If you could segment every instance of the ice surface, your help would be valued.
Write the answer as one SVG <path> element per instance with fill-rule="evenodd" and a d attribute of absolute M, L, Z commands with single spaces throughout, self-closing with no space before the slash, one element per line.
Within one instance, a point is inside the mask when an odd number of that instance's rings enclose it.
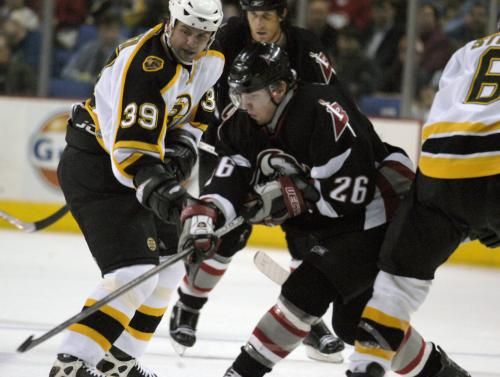
<path fill-rule="evenodd" d="M 100 277 L 99 273 L 81 236 L 47 233 L 25 234 L 15 230 L 0 230 L 0 377 L 47 377 L 61 338 L 60 334 L 23 354 L 15 353 L 16 348 L 31 334 L 38 336 L 77 313 Z M 237 255 L 222 282 L 214 291 L 200 318 L 198 343 L 181 358 L 175 354 L 168 340 L 168 321 L 163 321 L 144 358 L 144 363 L 163 377 L 221 377 L 236 355 L 260 317 L 275 301 L 280 289 L 257 271 L 252 262 L 255 249 L 249 249 Z M 428 299 L 414 318 L 414 326 L 430 340 L 435 340 L 445 348 L 452 357 L 475 377 L 500 376 L 500 270 L 457 266 L 445 266 L 440 269 Z M 306 358 L 304 347 L 299 347 L 269 375 L 279 377 L 343 377 L 347 364 L 336 365 L 312 361 Z M 288 262 L 287 252 L 269 251 L 285 267 Z M 344 352 L 347 360 L 350 349 Z"/>

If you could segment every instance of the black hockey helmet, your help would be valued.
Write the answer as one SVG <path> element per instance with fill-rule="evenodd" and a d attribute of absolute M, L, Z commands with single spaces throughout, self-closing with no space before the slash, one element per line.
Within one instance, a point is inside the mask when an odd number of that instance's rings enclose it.
<path fill-rule="evenodd" d="M 281 14 L 280 10 L 287 8 L 287 0 L 240 0 L 240 4 L 243 11 L 261 11 L 278 10 Z"/>
<path fill-rule="evenodd" d="M 274 83 L 281 80 L 286 82 L 290 85 L 294 84 L 296 80 L 296 72 L 291 68 L 288 56 L 284 50 L 279 45 L 271 43 L 253 43 L 241 51 L 235 59 L 229 71 L 228 82 L 230 90 L 230 94 L 248 93 L 268 87 Z"/>

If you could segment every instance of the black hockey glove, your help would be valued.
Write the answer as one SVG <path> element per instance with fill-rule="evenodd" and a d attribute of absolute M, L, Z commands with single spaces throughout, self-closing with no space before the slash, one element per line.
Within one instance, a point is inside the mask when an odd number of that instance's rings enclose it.
<path fill-rule="evenodd" d="M 182 210 L 180 218 L 182 229 L 179 239 L 178 250 L 180 252 L 192 247 L 193 251 L 187 258 L 187 263 L 198 263 L 205 259 L 212 257 L 216 252 L 220 242 L 218 238 L 215 234 L 215 227 L 218 217 L 218 212 L 213 204 L 192 198 L 189 198 L 186 202 Z"/>
<path fill-rule="evenodd" d="M 316 189 L 302 177 L 298 175 L 293 175 L 289 176 L 283 176 L 268 183 L 256 185 L 253 189 L 258 196 L 258 204 L 259 208 L 256 212 L 254 216 L 249 219 L 249 223 L 271 225 L 280 225 L 290 218 L 296 217 L 313 208 L 315 202 L 319 200 L 320 196 Z"/>
<path fill-rule="evenodd" d="M 198 157 L 198 153 L 197 142 L 194 136 L 189 132 L 179 128 L 167 132 L 165 151 L 165 162 L 175 173 L 180 182 L 184 181 L 189 178 L 189 177 Z"/>
<path fill-rule="evenodd" d="M 184 202 L 189 195 L 179 183 L 175 173 L 167 168 L 169 167 L 163 163 L 159 163 L 154 165 L 144 167 L 138 171 L 134 178 L 134 184 L 136 188 L 136 196 L 140 203 L 146 208 L 152 210 L 163 222 L 178 224 L 180 211 Z"/>

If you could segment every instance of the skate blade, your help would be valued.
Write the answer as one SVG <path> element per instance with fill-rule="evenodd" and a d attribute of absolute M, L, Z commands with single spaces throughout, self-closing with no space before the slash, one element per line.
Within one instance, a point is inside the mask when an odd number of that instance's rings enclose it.
<path fill-rule="evenodd" d="M 341 352 L 338 352 L 330 354 L 326 354 L 322 353 L 310 346 L 306 345 L 304 345 L 306 349 L 306 354 L 308 358 L 318 361 L 333 363 L 343 363 L 344 359 Z"/>
<path fill-rule="evenodd" d="M 170 340 L 171 344 L 174 350 L 178 355 L 182 357 L 187 349 L 189 347 L 187 347 L 176 342 L 175 340 L 171 339 Z"/>

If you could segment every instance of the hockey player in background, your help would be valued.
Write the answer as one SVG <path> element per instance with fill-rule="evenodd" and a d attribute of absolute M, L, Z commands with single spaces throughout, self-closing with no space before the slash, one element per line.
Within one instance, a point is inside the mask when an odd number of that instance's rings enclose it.
<path fill-rule="evenodd" d="M 357 332 L 355 349 L 347 375 L 353 377 L 384 376 L 390 365 L 396 351 L 405 341 L 411 316 L 425 300 L 437 268 L 446 261 L 462 242 L 468 238 L 477 239 L 485 245 L 492 248 L 500 246 L 500 88 L 498 64 L 500 60 L 500 32 L 468 43 L 454 54 L 445 68 L 427 121 L 422 130 L 422 148 L 418 172 L 412 192 L 402 204 L 388 231 L 381 252 L 379 265 L 381 270 L 376 279 L 373 294 L 364 311 Z M 470 376 L 466 371 L 445 372 L 439 370 L 445 367 L 439 357 L 430 361 L 433 366 L 428 375 L 447 376 Z M 421 354 L 433 353 L 437 356 L 433 344 L 421 344 Z"/>
<path fill-rule="evenodd" d="M 217 107 L 220 114 L 230 102 L 227 81 L 230 66 L 239 52 L 246 46 L 255 42 L 273 42 L 283 47 L 288 54 L 292 68 L 296 71 L 299 79 L 306 82 L 329 83 L 334 80 L 334 73 L 324 48 L 318 38 L 312 32 L 291 25 L 287 17 L 287 0 L 241 0 L 240 4 L 243 10 L 243 16 L 230 18 L 217 33 L 216 39 L 226 59 L 223 75 L 217 85 Z M 251 225 L 245 224 L 225 236 L 214 258 L 204 262 L 200 269 L 193 271 L 183 279 L 178 291 L 180 298 L 174 308 L 170 322 L 170 334 L 172 339 L 183 347 L 192 347 L 196 340 L 196 328 L 201 308 L 205 305 L 211 292 L 220 280 L 227 269 L 234 254 L 245 247 L 251 231 Z M 342 360 L 340 352 L 343 348 L 343 343 L 330 332 L 322 321 L 314 325 L 310 335 L 305 340 L 306 350 L 309 357 L 326 361 L 338 362 Z M 216 167 L 216 157 L 200 149 L 200 165 L 199 180 L 201 189 Z M 291 268 L 295 268 L 303 257 L 299 245 L 309 241 L 301 235 L 290 232 L 287 235 L 288 248 L 292 257 Z M 213 146 L 220 121 L 211 124 L 203 137 L 204 141 Z"/>
<path fill-rule="evenodd" d="M 259 377 L 271 371 L 274 365 L 295 349 L 308 334 L 311 328 L 333 303 L 332 326 L 341 339 L 352 345 L 361 313 L 372 292 L 373 282 L 378 271 L 376 264 L 388 222 L 400 199 L 409 190 L 413 177 L 412 164 L 402 150 L 381 142 L 369 121 L 339 86 L 296 82 L 295 75 L 283 50 L 275 44 L 254 44 L 242 50 L 231 67 L 229 81 L 234 108 L 230 110 L 219 130 L 216 148 L 220 156 L 218 166 L 200 196 L 208 208 L 216 207 L 219 213 L 218 222 L 229 221 L 248 205 L 249 194 L 257 205 L 251 223 L 280 224 L 285 232 L 302 234 L 309 241 L 298 245 L 305 258 L 283 285 L 277 303 L 262 318 L 238 357 L 226 373 L 225 377 Z M 423 338 L 413 329 L 394 361 L 392 369 L 403 372 L 427 371 L 429 355 L 418 354 Z M 194 241 L 193 237 L 180 237 L 179 247 L 183 249 Z M 201 212 L 199 202 L 195 211 Z"/>
<path fill-rule="evenodd" d="M 203 120 L 215 109 L 212 87 L 222 73 L 224 62 L 223 54 L 211 47 L 217 29 L 222 21 L 222 7 L 219 0 L 170 0 L 170 21 L 156 26 L 145 33 L 122 44 L 100 74 L 93 96 L 82 105 L 74 105 L 66 136 L 67 146 L 62 155 L 58 169 L 58 177 L 67 202 L 104 277 L 85 302 L 85 308 L 155 266 L 161 257 L 177 252 L 177 226 L 181 207 L 188 196 L 181 183 L 189 177 L 197 158 L 197 144 L 206 125 Z M 68 328 L 49 377 L 157 377 L 137 362 L 155 331 L 166 309 L 170 295 L 184 273 L 184 264 L 178 263 L 166 269 L 104 306 L 100 310 Z"/>

